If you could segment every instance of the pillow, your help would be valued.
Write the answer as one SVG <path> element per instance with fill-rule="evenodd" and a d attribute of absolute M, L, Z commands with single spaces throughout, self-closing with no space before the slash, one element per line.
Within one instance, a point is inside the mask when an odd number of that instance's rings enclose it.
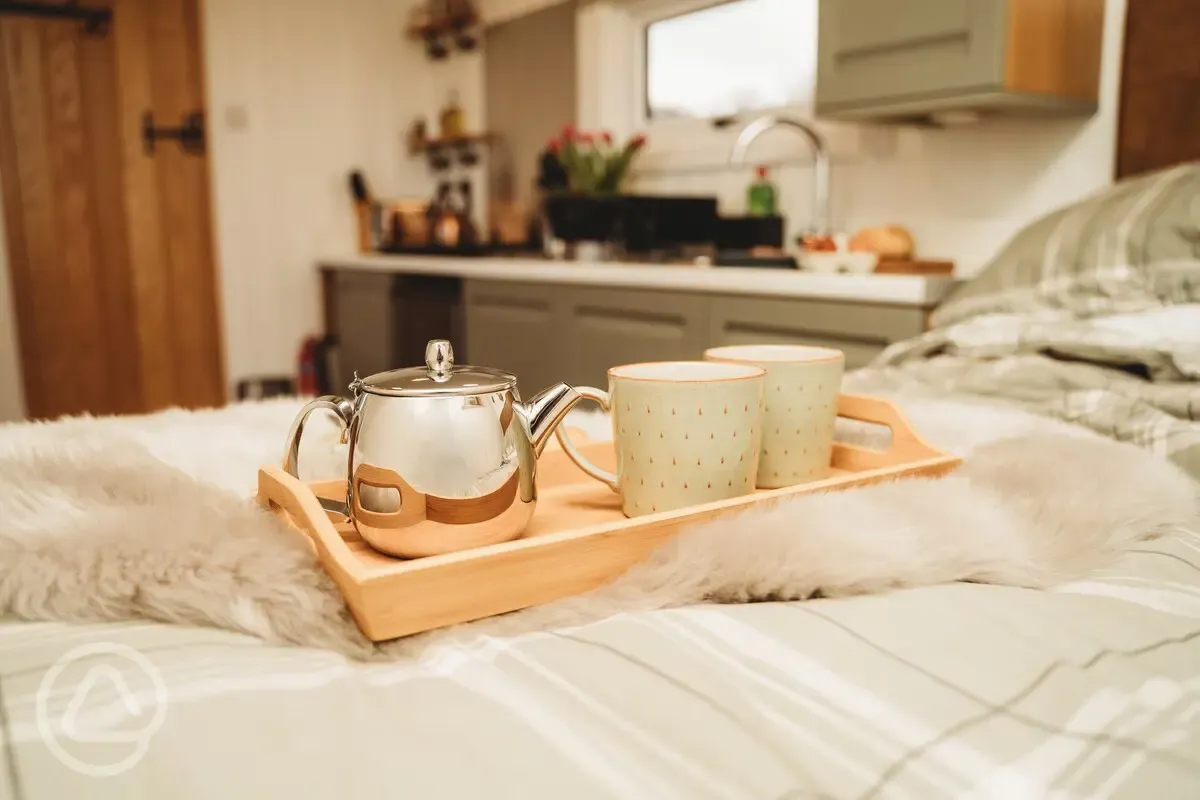
<path fill-rule="evenodd" d="M 1075 204 L 1049 214 L 1018 232 L 976 278 L 958 287 L 930 317 L 935 329 L 985 314 L 1051 314 L 1079 318 L 1141 311 L 1175 304 L 1200 302 L 1200 162 L 1195 162 L 1124 180 Z"/>

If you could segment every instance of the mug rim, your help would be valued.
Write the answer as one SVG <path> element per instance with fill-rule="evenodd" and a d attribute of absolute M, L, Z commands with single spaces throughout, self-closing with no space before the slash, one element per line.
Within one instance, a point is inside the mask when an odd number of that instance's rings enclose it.
<path fill-rule="evenodd" d="M 782 344 L 762 344 L 760 345 L 729 345 L 709 348 L 704 351 L 705 359 L 715 362 L 749 364 L 756 364 L 762 362 L 774 364 L 811 364 L 828 363 L 845 360 L 844 352 L 837 349 L 817 346 Z M 749 355 L 750 351 L 757 351 L 757 355 Z M 735 355 L 740 352 L 744 355 Z"/>
<path fill-rule="evenodd" d="M 669 361 L 638 362 L 611 367 L 607 371 L 608 378 L 615 380 L 670 384 L 682 384 L 691 383 L 700 384 L 730 382 L 759 379 L 767 376 L 767 371 L 763 368 L 749 363 L 713 360 L 677 360 Z M 655 376 L 643 376 L 620 374 L 618 371 L 642 367 L 652 367 L 669 365 L 710 366 L 718 363 L 740 366 L 746 370 L 746 374 L 720 377 L 677 378 L 659 375 Z"/>

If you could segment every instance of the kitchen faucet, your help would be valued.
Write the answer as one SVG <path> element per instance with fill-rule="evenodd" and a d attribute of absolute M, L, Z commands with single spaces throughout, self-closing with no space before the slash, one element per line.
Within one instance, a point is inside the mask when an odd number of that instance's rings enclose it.
<path fill-rule="evenodd" d="M 743 164 L 750 145 L 760 136 L 775 127 L 786 127 L 800 132 L 812 148 L 814 161 L 813 196 L 813 228 L 817 234 L 829 235 L 829 202 L 830 174 L 829 151 L 824 139 L 811 124 L 792 118 L 766 115 L 749 122 L 740 132 L 730 155 L 730 163 Z"/>

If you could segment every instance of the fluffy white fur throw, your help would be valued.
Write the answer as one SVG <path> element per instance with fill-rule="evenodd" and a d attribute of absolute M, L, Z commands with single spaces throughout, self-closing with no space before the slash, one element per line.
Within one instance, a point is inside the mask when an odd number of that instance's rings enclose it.
<path fill-rule="evenodd" d="M 273 401 L 198 413 L 172 412 L 144 417 L 0 426 L 0 611 L 32 619 L 118 620 L 136 617 L 228 628 L 283 642 L 334 649 L 356 658 L 396 657 L 417 651 L 436 637 L 455 636 L 467 630 L 500 634 L 579 623 L 616 613 L 708 601 L 731 602 L 841 595 L 952 581 L 977 581 L 1040 588 L 1103 564 L 1130 541 L 1193 522 L 1200 513 L 1197 485 L 1173 466 L 1148 453 L 1013 409 L 913 398 L 904 403 L 917 428 L 937 445 L 969 457 L 958 473 L 940 480 L 910 480 L 843 493 L 810 496 L 687 531 L 611 584 L 587 595 L 377 647 L 360 636 L 332 583 L 314 561 L 306 544 L 249 501 L 258 464 L 277 460 L 297 402 Z M 315 430 L 302 453 L 309 477 L 338 475 L 345 464 L 332 425 Z M 572 424 L 603 429 L 605 420 L 576 416 Z M 860 427 L 842 433 L 868 443 L 874 434 Z"/>

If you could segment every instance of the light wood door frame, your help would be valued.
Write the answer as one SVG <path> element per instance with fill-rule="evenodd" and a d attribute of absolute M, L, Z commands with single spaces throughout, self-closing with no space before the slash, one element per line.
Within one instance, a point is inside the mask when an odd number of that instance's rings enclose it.
<path fill-rule="evenodd" d="M 77 23 L 0 18 L 0 170 L 17 329 L 27 407 L 31 416 L 48 417 L 78 412 L 115 413 L 149 411 L 175 405 L 189 407 L 222 405 L 227 399 L 213 221 L 211 175 L 207 156 L 184 154 L 174 141 L 159 142 L 152 156 L 143 151 L 142 113 L 152 110 L 157 125 L 177 125 L 185 112 L 206 107 L 200 0 L 92 0 L 112 7 L 113 23 L 106 38 L 85 36 Z"/>

